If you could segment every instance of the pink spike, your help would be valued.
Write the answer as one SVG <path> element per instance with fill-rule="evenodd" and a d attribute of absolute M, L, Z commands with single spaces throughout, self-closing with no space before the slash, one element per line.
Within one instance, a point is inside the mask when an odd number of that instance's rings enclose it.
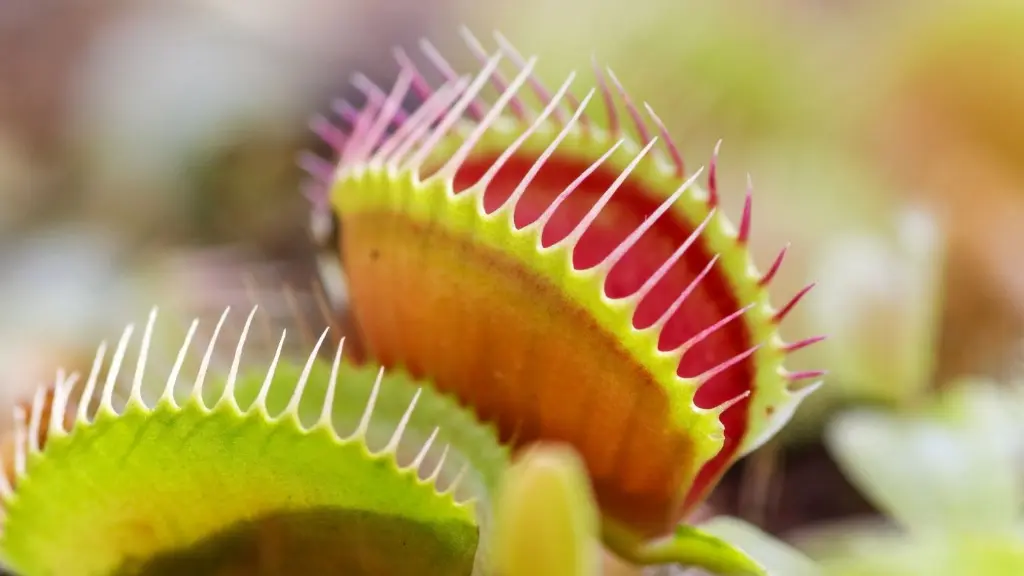
<path fill-rule="evenodd" d="M 784 319 L 807 293 L 815 286 L 815 283 L 810 283 L 802 289 L 779 311 L 775 315 L 772 319 L 773 322 L 777 324 L 781 323 Z"/>
<path fill-rule="evenodd" d="M 301 190 L 302 194 L 313 207 L 316 210 L 323 211 L 328 209 L 328 187 L 321 183 L 312 181 L 308 181 L 301 184 Z"/>
<path fill-rule="evenodd" d="M 809 337 L 793 343 L 787 344 L 781 348 L 786 353 L 792 353 L 828 339 L 826 335 L 818 335 L 820 336 Z"/>
<path fill-rule="evenodd" d="M 498 43 L 514 63 L 521 68 L 525 67 L 526 61 L 520 52 L 503 35 L 496 31 L 494 34 L 495 38 Z M 535 74 L 531 74 L 528 80 L 532 90 L 540 102 L 542 106 L 546 106 L 550 102 L 552 97 L 551 93 Z M 558 126 L 564 125 L 565 117 L 561 109 L 556 108 L 551 115 Z"/>
<path fill-rule="evenodd" d="M 710 164 L 708 182 L 709 190 L 709 194 L 707 203 L 709 207 L 718 207 L 719 199 L 717 188 L 717 166 L 722 140 L 719 140 L 715 146 Z"/>
<path fill-rule="evenodd" d="M 746 360 L 761 348 L 762 344 L 758 344 L 745 351 L 735 355 L 701 374 L 696 378 L 699 382 L 698 388 L 726 370 Z"/>
<path fill-rule="evenodd" d="M 422 52 L 444 77 L 449 82 L 457 79 L 459 76 L 455 70 L 435 46 L 424 38 L 420 40 L 419 46 Z M 479 120 L 483 115 L 482 105 L 478 98 L 474 98 L 468 105 L 468 111 L 474 120 Z"/>
<path fill-rule="evenodd" d="M 748 242 L 751 229 L 752 217 L 752 196 L 753 191 L 752 180 L 748 174 L 748 183 L 737 238 L 737 242 L 743 246 Z"/>
<path fill-rule="evenodd" d="M 625 139 L 619 139 L 600 157 L 590 165 L 560 193 L 537 219 L 532 224 L 542 229 L 564 201 L 594 172 L 624 143 Z M 554 153 L 554 147 L 550 146 L 534 164 L 527 176 L 532 179 L 546 160 Z M 530 182 L 525 179 L 526 185 Z M 589 101 L 589 94 L 587 100 Z"/>
<path fill-rule="evenodd" d="M 391 96 L 366 76 L 362 74 L 357 74 L 353 76 L 353 84 L 364 93 L 368 99 L 372 98 L 385 101 Z M 391 115 L 392 119 L 389 124 L 401 125 L 407 119 L 407 115 L 401 107 L 401 100 L 399 100 L 396 108 Z M 411 82 L 413 72 L 403 68 L 399 73 L 396 86 Z M 401 97 L 404 100 L 405 88 Z"/>
<path fill-rule="evenodd" d="M 645 144 L 649 142 L 651 138 L 650 132 L 643 120 L 638 108 L 636 107 L 628 93 L 620 81 L 611 69 L 607 68 L 608 77 L 609 76 L 624 102 L 627 111 L 633 121 L 638 134 L 642 142 Z"/>
<path fill-rule="evenodd" d="M 404 166 L 421 166 L 448 131 L 462 118 L 469 106 L 478 102 L 478 97 L 480 92 L 497 69 L 504 54 L 499 51 L 491 58 L 473 80 L 454 105 L 447 109 L 435 128 L 424 140 L 421 147 L 413 154 Z"/>
<path fill-rule="evenodd" d="M 462 78 L 456 82 L 444 84 L 416 109 L 410 116 L 409 121 L 398 128 L 384 144 L 378 149 L 376 157 L 385 162 L 398 162 L 418 140 L 424 136 L 434 122 L 444 113 L 446 108 L 455 100 L 468 83 L 468 79 Z"/>
<path fill-rule="evenodd" d="M 817 379 L 827 375 L 827 370 L 809 370 L 807 371 L 800 371 L 787 374 L 787 378 L 790 382 L 794 382 L 811 379 Z"/>
<path fill-rule="evenodd" d="M 343 131 L 332 123 L 325 117 L 320 115 L 315 115 L 310 121 L 309 126 L 312 131 L 326 143 L 337 153 L 340 153 L 344 145 L 346 138 L 344 131 Z"/>
<path fill-rule="evenodd" d="M 613 95 L 602 71 L 594 55 L 592 58 L 592 65 L 598 82 L 602 97 L 607 109 L 609 127 L 608 128 L 611 134 L 617 138 L 622 136 L 620 123 Z"/>
<path fill-rule="evenodd" d="M 721 319 L 693 336 L 676 349 L 684 352 L 691 349 L 699 343 L 726 326 L 734 320 L 742 316 L 754 307 L 756 303 L 751 303 L 744 307 Z"/>
<path fill-rule="evenodd" d="M 412 89 L 420 99 L 425 101 L 433 95 L 434 91 L 421 73 L 416 65 L 404 50 L 400 47 L 396 47 L 393 52 L 395 58 L 401 69 L 409 70 L 413 74 L 412 85 Z"/>
<path fill-rule="evenodd" d="M 617 177 L 571 232 L 564 240 L 570 244 L 576 244 L 590 227 L 611 200 L 615 193 L 628 178 L 656 143 L 658 139 L 652 139 L 636 156 Z"/>
<path fill-rule="evenodd" d="M 775 276 L 779 270 L 790 246 L 788 242 L 780 251 L 767 272 L 762 277 L 759 282 L 759 287 L 764 287 L 768 285 Z"/>
<path fill-rule="evenodd" d="M 359 113 L 355 107 L 345 100 L 340 99 L 333 102 L 332 107 L 335 112 L 341 117 L 341 119 L 350 125 L 350 127 L 353 126 L 358 119 Z"/>
<path fill-rule="evenodd" d="M 662 315 L 650 328 L 660 331 L 676 313 L 684 302 L 689 298 L 700 283 L 710 272 L 719 259 L 719 255 L 717 253 L 705 266 L 698 275 L 694 278 L 665 311 Z"/>
<path fill-rule="evenodd" d="M 399 74 L 391 93 L 385 94 L 380 113 L 368 129 L 364 139 L 366 144 L 358 150 L 357 162 L 367 158 L 380 143 L 387 129 L 396 118 L 397 114 L 400 110 L 401 104 L 411 86 L 412 74 L 407 70 L 402 70 Z"/>
<path fill-rule="evenodd" d="M 488 61 L 489 56 L 477 38 L 472 34 L 468 28 L 462 27 L 461 34 L 471 52 L 480 64 L 484 64 Z M 522 123 L 527 122 L 527 116 L 523 102 L 522 102 L 518 95 L 509 102 L 509 108 L 518 121 Z M 500 71 L 496 71 L 490 80 L 498 93 L 504 93 L 507 89 L 507 83 L 503 75 Z"/>
<path fill-rule="evenodd" d="M 728 399 L 712 409 L 715 412 L 720 415 L 727 411 L 740 402 L 746 399 L 752 395 L 752 390 L 747 390 L 742 393 L 729 400 Z"/>
<path fill-rule="evenodd" d="M 303 151 L 298 154 L 297 161 L 298 165 L 318 182 L 328 183 L 333 179 L 334 169 L 334 165 L 330 162 L 308 151 Z"/>
<path fill-rule="evenodd" d="M 378 111 L 383 104 L 383 100 L 381 98 L 371 95 L 369 100 L 357 118 L 344 148 L 341 154 L 342 159 L 348 157 L 352 151 L 363 145 L 364 137 Z"/>
<path fill-rule="evenodd" d="M 644 105 L 649 115 L 656 126 L 673 162 L 676 169 L 675 174 L 676 178 L 682 178 L 685 173 L 684 161 L 682 155 L 670 134 L 665 124 L 648 103 L 644 101 Z"/>
<path fill-rule="evenodd" d="M 705 218 L 677 248 L 673 253 L 645 282 L 631 297 L 638 302 L 643 300 L 668 272 L 697 240 L 711 220 L 715 212 L 712 209 Z"/>
<path fill-rule="evenodd" d="M 458 170 L 469 155 L 473 148 L 501 115 L 508 104 L 514 98 L 531 73 L 536 63 L 536 58 L 532 58 L 501 94 L 488 112 L 477 124 L 472 131 L 464 140 L 461 145 L 438 172 L 454 179 Z M 568 82 L 572 81 L 573 77 L 571 75 Z"/>
<path fill-rule="evenodd" d="M 509 211 L 509 216 L 513 225 L 515 215 L 514 208 L 525 193 L 530 183 L 542 167 L 547 158 L 553 153 L 569 133 L 572 127 L 584 111 L 595 92 L 592 88 L 587 96 L 571 117 L 528 171 L 503 205 L 513 206 L 513 210 Z M 478 185 L 485 189 L 487 188 L 505 164 L 526 140 L 541 126 L 561 98 L 567 93 L 568 89 L 575 77 L 575 73 L 571 73 L 555 95 L 554 100 L 548 104 L 537 118 L 517 138 L 511 145 L 507 147 L 479 181 Z M 479 202 L 483 202 L 482 195 Z"/>
<path fill-rule="evenodd" d="M 588 136 L 590 127 L 589 122 L 589 116 L 583 113 L 578 120 L 578 125 L 580 126 L 581 132 L 584 136 Z M 580 102 L 572 93 L 566 93 L 565 98 L 566 102 L 570 111 L 571 112 L 578 109 Z"/>
<path fill-rule="evenodd" d="M 688 189 L 692 186 L 703 170 L 703 167 L 680 186 L 676 190 L 672 195 L 665 199 L 652 214 L 645 218 L 641 225 L 634 229 L 599 265 L 609 270 L 621 259 L 660 218 L 666 212 L 671 208 Z"/>

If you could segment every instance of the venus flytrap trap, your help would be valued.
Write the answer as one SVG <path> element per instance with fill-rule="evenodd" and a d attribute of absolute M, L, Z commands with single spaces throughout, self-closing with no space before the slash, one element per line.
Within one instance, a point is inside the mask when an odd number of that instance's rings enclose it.
<path fill-rule="evenodd" d="M 541 439 L 571 444 L 585 463 L 601 511 L 604 542 L 624 558 L 639 563 L 676 562 L 721 569 L 726 558 L 737 560 L 728 569 L 757 573 L 756 565 L 726 545 L 705 546 L 710 537 L 691 527 L 676 527 L 703 500 L 731 464 L 763 443 L 784 425 L 822 371 L 790 373 L 783 367 L 786 356 L 821 339 L 784 342 L 777 327 L 811 286 L 777 309 L 769 302 L 766 287 L 779 270 L 785 250 L 762 272 L 749 257 L 752 205 L 749 187 L 738 226 L 719 211 L 717 148 L 707 171 L 707 189 L 696 185 L 704 170 L 688 173 L 677 147 L 653 109 L 636 105 L 611 71 L 594 66 L 599 86 L 578 97 L 571 92 L 575 73 L 551 91 L 532 75 L 537 59 L 524 57 L 498 33 L 493 54 L 466 29 L 462 36 L 482 67 L 474 74 L 460 74 L 429 42 L 421 43 L 423 55 L 443 83 L 435 87 L 405 51 L 395 51 L 402 72 L 389 93 L 357 75 L 353 82 L 367 94 L 365 106 L 339 105 L 343 128 L 321 117 L 313 126 L 337 152 L 332 161 L 306 156 L 302 161 L 315 179 L 308 192 L 321 222 L 331 210 L 340 226 L 338 242 L 347 277 L 353 315 L 372 359 L 423 376 L 497 427 L 502 440 L 517 448 Z M 606 104 L 605 130 L 586 111 L 595 98 Z M 413 112 L 404 111 L 400 104 L 413 92 L 423 101 Z"/>
<path fill-rule="evenodd" d="M 99 346 L 92 369 L 85 378 L 60 374 L 54 386 L 40 388 L 27 410 L 18 407 L 11 472 L 0 477 L 3 513 L 0 555 L 18 575 L 168 574 L 222 574 L 232 570 L 250 574 L 458 574 L 482 573 L 487 554 L 485 538 L 490 521 L 489 502 L 508 455 L 491 430 L 452 402 L 400 372 L 391 374 L 372 366 L 354 367 L 343 361 L 341 345 L 324 361 L 318 356 L 326 331 L 303 362 L 281 356 L 284 334 L 273 358 L 260 358 L 270 366 L 256 371 L 240 361 L 255 311 L 247 318 L 226 375 L 215 373 L 209 365 L 228 311 L 221 316 L 195 374 L 182 370 L 199 322 L 192 323 L 169 372 L 146 371 L 157 312 L 150 315 L 136 353 L 134 372 L 126 378 L 134 327 L 127 327 L 108 362 L 106 344 Z"/>

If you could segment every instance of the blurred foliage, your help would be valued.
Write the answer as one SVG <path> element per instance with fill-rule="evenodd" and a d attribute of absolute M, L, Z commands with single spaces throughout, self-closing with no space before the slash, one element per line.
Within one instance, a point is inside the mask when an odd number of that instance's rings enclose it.
<path fill-rule="evenodd" d="M 872 574 L 903 575 L 1019 574 L 1024 568 L 1024 534 L 1021 523 L 1024 510 L 1024 485 L 1020 482 L 1024 452 L 1024 390 L 1017 381 L 1003 387 L 987 381 L 961 380 L 930 402 L 911 410 L 897 412 L 851 411 L 843 414 L 830 425 L 825 439 L 846 474 L 896 526 L 875 522 L 859 525 L 848 522 L 807 532 L 801 544 L 825 564 L 829 574 L 846 575 Z"/>

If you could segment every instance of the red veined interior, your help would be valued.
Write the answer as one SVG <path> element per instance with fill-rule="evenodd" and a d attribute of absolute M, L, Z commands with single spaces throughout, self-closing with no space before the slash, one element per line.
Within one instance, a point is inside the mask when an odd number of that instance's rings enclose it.
<path fill-rule="evenodd" d="M 636 177 L 627 178 L 581 239 L 572 256 L 577 269 L 587 269 L 600 263 L 611 251 L 656 210 L 670 190 L 654 194 Z M 692 232 L 699 222 L 688 222 L 670 211 L 661 217 L 613 268 L 605 284 L 606 294 L 613 299 L 634 294 Z M 665 326 L 658 344 L 663 351 L 677 348 L 698 333 L 746 305 L 736 299 L 726 278 L 717 266 L 700 283 Z M 634 327 L 645 328 L 655 323 L 714 256 L 698 239 L 640 304 L 634 318 Z M 555 155 L 548 159 L 514 209 L 516 226 L 523 227 L 536 220 L 565 188 L 590 166 L 586 161 Z M 568 236 L 600 197 L 620 174 L 609 168 L 599 167 L 559 206 L 543 230 L 542 243 L 547 247 Z M 739 319 L 726 324 L 684 354 L 677 374 L 692 378 L 749 349 L 753 345 L 746 325 Z M 695 505 L 716 482 L 733 457 L 747 429 L 748 399 L 742 400 L 721 415 L 725 430 L 725 445 L 719 455 L 702 468 L 683 508 Z M 696 404 L 703 408 L 715 407 L 751 389 L 755 372 L 750 358 L 731 367 L 712 378 L 696 394 Z M 486 191 L 483 203 L 488 214 L 501 207 L 525 176 L 536 158 L 514 156 L 502 167 Z M 455 188 L 459 193 L 478 181 L 497 158 L 493 157 L 475 157 L 463 164 L 455 179 Z"/>

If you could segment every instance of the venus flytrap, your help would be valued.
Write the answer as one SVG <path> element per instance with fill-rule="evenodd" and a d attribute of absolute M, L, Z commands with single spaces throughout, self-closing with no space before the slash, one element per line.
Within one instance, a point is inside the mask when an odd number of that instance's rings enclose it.
<path fill-rule="evenodd" d="M 341 126 L 320 118 L 313 126 L 336 151 L 331 160 L 305 156 L 302 161 L 314 178 L 308 192 L 316 214 L 333 212 L 340 226 L 338 239 L 356 325 L 373 360 L 425 377 L 498 428 L 501 440 L 517 447 L 548 440 L 571 444 L 585 462 L 601 512 L 605 543 L 623 557 L 639 563 L 674 562 L 712 567 L 734 551 L 704 544 L 703 534 L 675 526 L 696 508 L 732 463 L 763 443 L 783 426 L 823 372 L 788 372 L 783 365 L 788 355 L 822 338 L 785 342 L 777 327 L 811 286 L 778 308 L 769 303 L 766 288 L 781 266 L 785 250 L 764 271 L 755 268 L 748 251 L 752 221 L 752 197 L 749 187 L 738 224 L 728 221 L 720 207 L 716 153 L 706 170 L 689 171 L 663 123 L 649 106 L 636 104 L 612 72 L 595 65 L 598 86 L 574 95 L 575 73 L 552 89 L 533 76 L 537 58 L 527 58 L 498 33 L 493 51 L 465 29 L 463 39 L 481 67 L 472 74 L 461 74 L 426 40 L 420 46 L 431 71 L 423 72 L 406 51 L 395 51 L 402 72 L 389 93 L 357 75 L 353 83 L 367 95 L 365 106 L 340 105 Z M 607 114 L 600 122 L 589 113 L 591 102 L 602 101 Z M 399 105 L 412 93 L 423 103 L 410 113 Z M 427 76 L 441 76 L 440 85 L 428 84 Z M 696 183 L 706 173 L 707 189 Z"/>
<path fill-rule="evenodd" d="M 138 341 L 131 325 L 112 348 L 101 344 L 88 375 L 62 375 L 18 411 L 9 473 L 0 477 L 3 517 L 0 558 L 25 576 L 107 574 L 297 573 L 487 575 L 594 573 L 597 541 L 636 564 L 682 564 L 728 576 L 770 574 L 750 552 L 685 521 L 735 461 L 754 450 L 783 426 L 823 372 L 785 370 L 787 356 L 822 339 L 782 340 L 778 327 L 811 286 L 776 308 L 765 289 L 780 270 L 785 250 L 763 271 L 751 259 L 752 196 L 749 187 L 737 225 L 721 213 L 716 153 L 706 170 L 689 171 L 663 123 L 649 106 L 636 104 L 610 70 L 595 69 L 599 86 L 574 96 L 572 74 L 553 91 L 532 75 L 537 59 L 524 57 L 500 34 L 493 53 L 468 31 L 462 33 L 481 70 L 462 75 L 424 40 L 420 52 L 434 70 L 427 74 L 399 49 L 400 76 L 389 93 L 357 74 L 353 84 L 367 95 L 365 106 L 337 105 L 344 128 L 319 118 L 313 127 L 337 152 L 331 160 L 303 157 L 315 181 L 307 190 L 318 225 L 337 220 L 341 230 L 319 225 L 314 232 L 323 244 L 338 241 L 352 310 L 371 360 L 354 366 L 324 331 L 295 362 L 281 337 L 275 351 L 242 361 L 257 309 L 235 327 L 221 314 L 193 370 L 187 359 L 200 323 L 191 323 L 168 370 L 153 370 L 156 311 L 151 314 Z M 542 512 L 551 517 L 552 540 L 539 542 L 523 523 Z M 218 341 L 240 329 L 229 360 L 221 366 Z M 521 452 L 538 442 L 562 444 L 563 451 Z M 599 123 L 587 107 L 597 99 L 606 105 Z M 423 101 L 411 112 L 400 105 L 413 92 Z M 545 545 L 544 554 L 521 557 L 533 545 Z M 522 457 L 506 476 L 510 451 Z"/>
<path fill-rule="evenodd" d="M 235 354 L 225 375 L 209 367 L 227 311 L 221 318 L 195 372 L 182 370 L 199 321 L 192 323 L 169 373 L 146 370 L 157 313 L 151 314 L 133 355 L 128 351 L 136 331 L 130 325 L 112 350 L 101 344 L 91 371 L 84 377 L 59 375 L 54 386 L 41 388 L 27 409 L 17 408 L 12 472 L 0 478 L 3 513 L 0 556 L 19 575 L 223 573 L 223 569 L 259 573 L 436 574 L 468 575 L 482 572 L 488 549 L 480 542 L 490 524 L 489 501 L 508 455 L 491 430 L 428 386 L 374 367 L 352 367 L 342 360 L 342 347 L 329 352 L 330 362 L 319 358 L 327 330 L 302 362 L 281 356 L 285 334 L 273 358 L 260 358 L 269 365 L 258 371 L 241 363 L 245 340 L 255 314 L 253 308 L 234 347 Z"/>

